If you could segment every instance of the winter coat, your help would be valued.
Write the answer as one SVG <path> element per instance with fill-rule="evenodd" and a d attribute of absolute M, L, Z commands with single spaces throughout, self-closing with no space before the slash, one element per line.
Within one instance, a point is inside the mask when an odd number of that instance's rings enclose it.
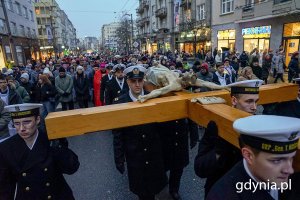
<path fill-rule="evenodd" d="M 41 85 L 40 90 L 40 100 L 41 102 L 46 101 L 50 101 L 51 97 L 53 99 L 55 97 L 56 93 L 57 93 L 54 85 L 45 83 L 46 84 Z"/>
<path fill-rule="evenodd" d="M 299 66 L 299 62 L 298 58 L 292 57 L 290 62 L 288 66 L 289 71 L 288 76 L 289 83 L 293 78 L 298 78 L 299 76 L 299 72 L 300 72 L 299 68 L 298 64 Z"/>
<path fill-rule="evenodd" d="M 0 99 L 0 140 L 5 138 L 9 136 L 8 125 L 11 120 L 10 113 L 4 110 L 4 106 L 5 106 L 4 102 Z"/>
<path fill-rule="evenodd" d="M 89 81 L 86 75 L 87 74 L 80 74 L 76 73 L 74 76 L 74 87 L 76 95 L 77 102 L 78 101 L 88 100 L 89 98 Z"/>
<path fill-rule="evenodd" d="M 15 84 L 15 88 L 17 89 L 15 89 L 17 93 L 18 93 L 21 98 L 24 104 L 25 103 L 29 103 L 30 101 L 30 96 L 24 87 L 20 86 L 20 85 L 16 80 Z"/>
<path fill-rule="evenodd" d="M 62 102 L 69 102 L 73 101 L 73 93 L 72 95 L 73 87 L 73 80 L 71 76 L 66 74 L 64 78 L 63 76 L 62 78 L 59 76 L 55 78 L 55 86 L 58 93 L 60 97 L 59 96 L 59 101 Z"/>

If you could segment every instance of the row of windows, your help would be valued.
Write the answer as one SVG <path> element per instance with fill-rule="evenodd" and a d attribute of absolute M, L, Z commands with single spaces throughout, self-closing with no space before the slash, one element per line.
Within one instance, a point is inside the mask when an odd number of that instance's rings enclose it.
<path fill-rule="evenodd" d="M 35 29 L 31 29 L 30 27 L 26 27 L 26 30 L 25 27 L 23 25 L 19 25 L 19 28 L 17 28 L 17 24 L 14 22 L 10 22 L 11 34 L 16 36 L 29 37 L 36 37 L 36 33 Z M 6 34 L 7 32 L 7 27 L 5 21 L 2 19 L 0 19 L 0 33 Z"/>
<path fill-rule="evenodd" d="M 19 28 L 17 28 L 17 26 L 15 22 L 10 22 L 11 32 L 11 34 L 16 36 L 18 35 L 24 37 L 28 37 L 32 38 L 31 37 L 35 38 L 36 37 L 36 33 L 35 29 L 31 29 L 28 27 L 27 26 L 25 30 L 25 27 L 23 25 L 19 25 Z"/>
<path fill-rule="evenodd" d="M 6 3 L 6 8 L 12 12 L 16 12 L 18 15 L 23 16 L 27 19 L 29 19 L 29 16 L 31 21 L 34 21 L 34 18 L 33 11 L 29 9 L 28 10 L 26 6 L 21 6 L 21 4 L 20 3 L 16 1 L 13 4 L 12 0 L 7 0 L 5 1 Z"/>

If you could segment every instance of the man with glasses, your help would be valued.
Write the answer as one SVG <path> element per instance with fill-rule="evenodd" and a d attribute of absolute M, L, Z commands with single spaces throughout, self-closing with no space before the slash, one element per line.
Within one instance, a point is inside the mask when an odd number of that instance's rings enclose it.
<path fill-rule="evenodd" d="M 23 200 L 44 199 L 71 200 L 75 200 L 71 189 L 64 178 L 63 174 L 73 174 L 79 169 L 79 163 L 77 155 L 69 149 L 66 142 L 62 143 L 62 139 L 49 142 L 46 132 L 42 129 L 37 129 L 41 120 L 39 111 L 43 104 L 17 104 L 4 107 L 10 114 L 18 134 L 11 137 L 0 144 L 0 199 L 10 200 L 8 199 Z"/>
<path fill-rule="evenodd" d="M 125 159 L 127 163 L 127 167 L 130 191 L 138 195 L 139 200 L 154 200 L 156 195 L 163 189 L 167 182 L 166 174 L 164 170 L 164 166 L 161 143 L 157 126 L 154 122 L 150 124 L 146 124 L 123 128 L 113 131 L 114 154 L 116 167 L 119 172 L 123 174 L 125 170 Z M 146 70 L 144 67 L 137 65 L 125 69 L 124 74 L 128 77 L 126 81 L 129 87 L 129 91 L 125 94 L 115 99 L 115 103 L 137 102 L 139 95 L 143 95 L 147 92 L 143 90 L 144 82 L 144 74 Z"/>

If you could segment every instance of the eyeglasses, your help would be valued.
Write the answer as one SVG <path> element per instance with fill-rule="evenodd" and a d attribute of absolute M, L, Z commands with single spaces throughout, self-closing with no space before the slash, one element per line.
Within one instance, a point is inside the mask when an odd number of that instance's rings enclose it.
<path fill-rule="evenodd" d="M 14 126 L 16 127 L 20 127 L 22 124 L 24 127 L 28 127 L 32 122 L 32 120 L 25 120 L 27 121 L 19 122 L 14 122 Z"/>

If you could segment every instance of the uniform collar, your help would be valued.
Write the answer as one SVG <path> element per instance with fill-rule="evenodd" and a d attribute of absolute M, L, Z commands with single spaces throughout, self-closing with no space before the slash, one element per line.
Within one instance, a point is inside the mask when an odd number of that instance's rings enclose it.
<path fill-rule="evenodd" d="M 134 97 L 134 96 L 131 91 L 131 89 L 129 89 L 129 95 L 132 101 L 134 102 L 138 101 L 138 99 Z M 142 91 L 140 95 L 144 95 L 144 91 L 142 88 Z"/>

